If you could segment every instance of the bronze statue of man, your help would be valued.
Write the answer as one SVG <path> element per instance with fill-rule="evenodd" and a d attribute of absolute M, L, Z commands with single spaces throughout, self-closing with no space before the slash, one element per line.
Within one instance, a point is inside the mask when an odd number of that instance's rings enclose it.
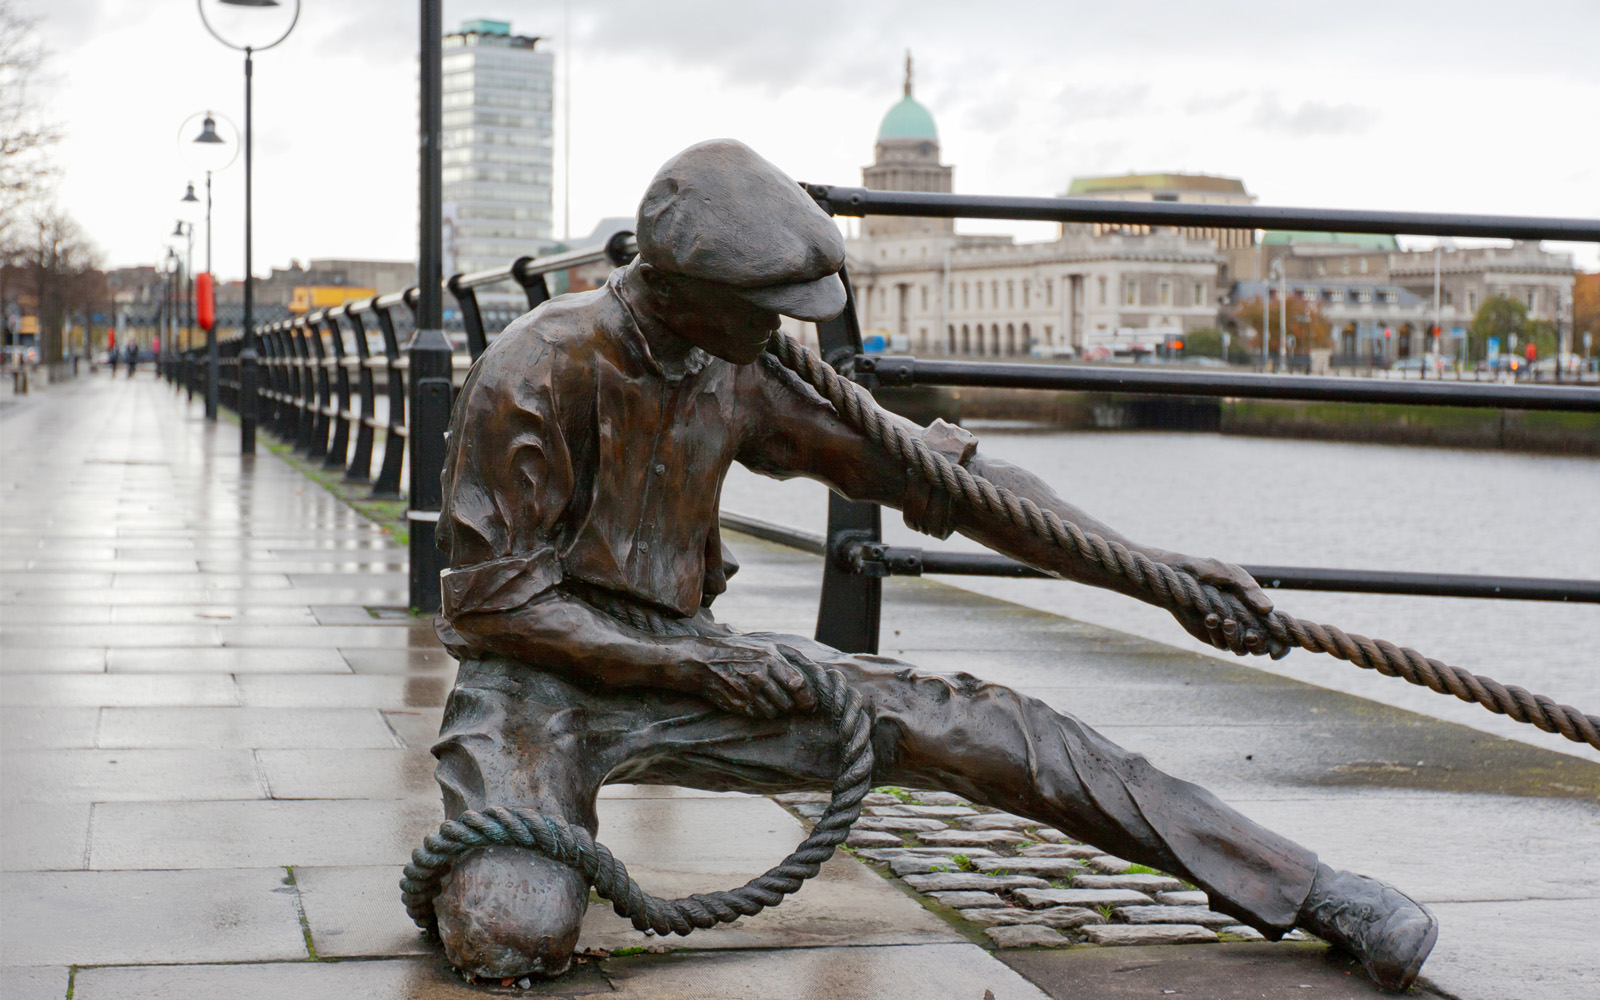
<path fill-rule="evenodd" d="M 496 805 L 529 807 L 596 830 L 596 792 L 607 782 L 647 782 L 757 792 L 828 788 L 838 768 L 838 746 L 795 665 L 808 660 L 840 670 L 874 712 L 875 782 L 953 791 L 975 802 L 1030 817 L 1123 857 L 1181 876 L 1206 890 L 1212 905 L 1275 939 L 1298 925 L 1354 954 L 1381 985 L 1400 989 L 1412 981 L 1435 940 L 1435 918 L 1412 899 L 1374 880 L 1321 866 L 1312 852 L 1251 822 L 1203 789 L 1170 776 L 1045 703 L 965 674 L 932 674 L 884 657 L 849 655 L 797 636 L 738 632 L 713 620 L 708 606 L 727 587 L 728 565 L 717 526 L 720 486 L 733 461 L 775 478 L 809 476 L 847 497 L 902 509 L 909 525 L 940 537 L 956 530 L 997 550 L 1079 581 L 1109 586 L 1105 575 L 989 514 L 967 508 L 914 477 L 764 350 L 782 315 L 824 321 L 842 311 L 844 246 L 836 226 L 789 177 L 740 143 L 719 139 L 676 154 L 655 176 L 637 212 L 638 260 L 614 272 L 602 289 L 556 298 L 510 324 L 475 365 L 453 410 L 438 539 L 449 556 L 439 633 L 461 665 L 435 751 L 447 814 Z M 520 847 L 490 846 L 460 857 L 434 905 L 447 955 L 467 973 L 488 977 L 560 974 L 572 955 L 589 890 L 575 870 Z M 972 435 L 940 422 L 916 432 L 947 457 L 1070 521 L 1198 577 L 1264 614 L 1271 603 L 1240 568 L 1137 546 L 1069 505 L 1032 474 L 981 454 Z M 1242 637 L 1235 622 L 1182 622 L 1193 633 L 1224 648 L 1264 650 L 1259 636 Z"/>

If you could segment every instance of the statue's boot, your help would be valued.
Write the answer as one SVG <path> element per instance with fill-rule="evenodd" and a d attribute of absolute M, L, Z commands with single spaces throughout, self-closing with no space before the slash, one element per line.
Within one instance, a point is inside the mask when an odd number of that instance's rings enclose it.
<path fill-rule="evenodd" d="M 526 848 L 493 845 L 464 854 L 453 866 L 434 905 L 441 937 L 448 959 L 466 975 L 491 980 L 510 978 L 552 978 L 568 970 L 589 898 L 589 887 L 580 874 L 570 867 Z"/>
<path fill-rule="evenodd" d="M 1437 937 L 1437 920 L 1428 909 L 1392 887 L 1369 877 L 1320 865 L 1310 893 L 1301 908 L 1296 924 L 1357 958 L 1375 983 L 1389 990 L 1402 991 L 1411 986 Z"/>

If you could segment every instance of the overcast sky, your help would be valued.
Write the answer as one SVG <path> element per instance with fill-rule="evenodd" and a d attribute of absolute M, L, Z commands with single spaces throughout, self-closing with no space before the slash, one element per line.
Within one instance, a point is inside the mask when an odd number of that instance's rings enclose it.
<path fill-rule="evenodd" d="M 1262 204 L 1600 217 L 1600 1 L 1396 0 L 1295 4 L 1263 0 L 977 3 L 972 0 L 812 0 L 804 5 L 725 0 L 592 0 L 573 4 L 571 228 L 581 235 L 604 215 L 630 215 L 655 168 L 678 148 L 714 136 L 739 137 L 800 179 L 859 185 L 880 117 L 899 98 L 903 50 L 915 52 L 917 96 L 933 113 L 960 192 L 1057 195 L 1076 174 L 1183 169 L 1242 177 Z M 290 39 L 256 59 L 256 273 L 299 257 L 415 257 L 417 5 L 406 0 L 309 0 Z M 37 18 L 51 55 L 50 111 L 66 126 L 59 196 L 115 266 L 156 258 L 191 170 L 179 159 L 176 133 L 185 116 L 210 106 L 242 121 L 242 57 L 207 36 L 190 0 L 18 0 Z M 502 18 L 556 51 L 558 89 L 569 50 L 556 0 L 445 0 L 446 30 L 471 17 Z M 216 178 L 215 269 L 224 276 L 242 274 L 242 174 L 237 166 Z M 1600 269 L 1600 248 L 1577 245 L 1580 265 Z M 560 231 L 562 183 L 558 145 L 555 217 Z M 1011 232 L 1043 239 L 1049 227 L 1018 225 Z M 995 222 L 971 222 L 967 231 L 1005 230 Z"/>

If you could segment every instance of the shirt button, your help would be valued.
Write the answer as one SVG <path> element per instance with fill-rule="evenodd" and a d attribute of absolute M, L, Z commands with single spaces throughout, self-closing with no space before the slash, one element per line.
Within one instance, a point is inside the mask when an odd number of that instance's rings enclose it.
<path fill-rule="evenodd" d="M 650 547 L 649 542 L 640 542 L 638 547 L 641 552 L 648 552 Z"/>
<path fill-rule="evenodd" d="M 664 464 L 657 464 L 654 468 L 654 473 L 657 475 L 664 475 L 666 468 Z"/>

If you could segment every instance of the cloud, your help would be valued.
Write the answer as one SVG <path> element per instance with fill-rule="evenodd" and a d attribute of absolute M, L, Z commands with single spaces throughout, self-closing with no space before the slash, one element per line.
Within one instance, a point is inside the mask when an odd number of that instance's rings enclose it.
<path fill-rule="evenodd" d="M 1120 86 L 1103 86 L 1083 87 L 1069 84 L 1060 90 L 1055 99 L 1055 103 L 1067 121 L 1085 121 L 1098 119 L 1127 117 L 1148 110 L 1150 89 L 1145 83 Z"/>
<path fill-rule="evenodd" d="M 1330 136 L 1363 132 L 1370 127 L 1377 113 L 1374 109 L 1351 104 L 1330 104 L 1308 100 L 1292 110 L 1286 109 L 1276 96 L 1269 96 L 1262 99 L 1252 119 L 1252 124 L 1265 130 L 1302 137 Z"/>

